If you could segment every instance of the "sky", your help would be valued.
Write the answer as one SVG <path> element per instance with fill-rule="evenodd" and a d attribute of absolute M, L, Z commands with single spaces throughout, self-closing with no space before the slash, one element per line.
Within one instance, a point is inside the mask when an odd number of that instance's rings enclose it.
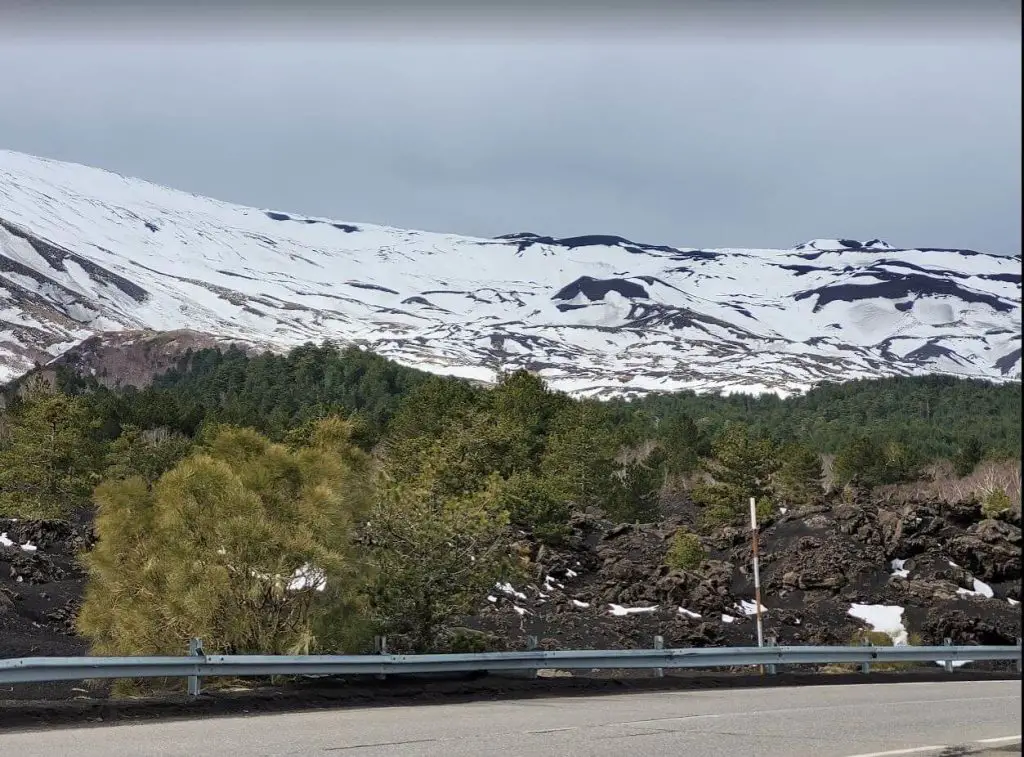
<path fill-rule="evenodd" d="M 340 20 L 245 27 L 123 24 L 115 28 L 68 19 L 62 28 L 8 22 L 0 47 L 0 148 L 93 165 L 231 202 L 351 221 L 483 236 L 525 231 L 549 235 L 615 234 L 641 242 L 693 247 L 790 247 L 812 238 L 881 238 L 897 246 L 945 246 L 1019 255 L 1021 223 L 1021 42 L 1017 26 L 949 24 L 938 30 L 900 23 L 882 31 L 877 19 L 825 35 L 815 26 L 660 23 L 653 17 L 624 31 L 621 24 L 465 25 L 461 28 L 408 24 L 400 30 L 369 24 L 345 29 Z"/>

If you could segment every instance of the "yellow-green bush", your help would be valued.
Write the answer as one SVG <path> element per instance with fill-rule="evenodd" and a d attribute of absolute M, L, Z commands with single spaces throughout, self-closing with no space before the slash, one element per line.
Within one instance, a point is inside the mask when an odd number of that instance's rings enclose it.
<path fill-rule="evenodd" d="M 702 564 L 706 557 L 706 552 L 698 535 L 691 532 L 684 528 L 679 528 L 673 537 L 665 558 L 665 563 L 668 567 L 679 570 L 695 570 Z"/>

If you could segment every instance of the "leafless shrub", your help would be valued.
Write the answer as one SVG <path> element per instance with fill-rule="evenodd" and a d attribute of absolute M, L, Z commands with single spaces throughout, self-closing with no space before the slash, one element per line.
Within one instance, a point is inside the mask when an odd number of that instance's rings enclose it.
<path fill-rule="evenodd" d="M 833 490 L 836 486 L 834 470 L 835 454 L 821 454 L 822 476 L 822 482 L 823 488 L 827 491 Z"/>
<path fill-rule="evenodd" d="M 976 499 L 982 502 L 994 492 L 1003 491 L 1009 499 L 1011 508 L 1019 511 L 1021 507 L 1021 461 L 1017 459 L 985 460 L 977 466 L 973 473 L 965 477 L 957 477 L 949 461 L 940 461 L 929 466 L 925 471 L 925 477 L 917 481 L 881 487 L 874 492 L 881 499 L 888 502 L 903 502 L 922 499 L 935 500 L 950 503 Z"/>

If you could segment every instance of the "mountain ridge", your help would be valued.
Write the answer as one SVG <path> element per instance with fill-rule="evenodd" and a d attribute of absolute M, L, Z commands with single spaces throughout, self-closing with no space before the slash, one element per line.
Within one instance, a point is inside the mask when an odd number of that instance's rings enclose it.
<path fill-rule="evenodd" d="M 499 370 L 525 368 L 539 372 L 553 387 L 578 395 L 605 397 L 679 390 L 796 393 L 822 382 L 861 377 L 937 373 L 1000 381 L 1020 379 L 1020 257 L 935 247 L 899 248 L 881 240 L 815 239 L 785 250 L 676 248 L 603 234 L 558 238 L 523 231 L 488 239 L 324 219 L 230 204 L 97 169 L 0 150 L 0 383 L 56 358 L 90 337 L 119 331 L 191 331 L 280 351 L 311 340 L 354 344 L 423 370 L 489 382 Z"/>

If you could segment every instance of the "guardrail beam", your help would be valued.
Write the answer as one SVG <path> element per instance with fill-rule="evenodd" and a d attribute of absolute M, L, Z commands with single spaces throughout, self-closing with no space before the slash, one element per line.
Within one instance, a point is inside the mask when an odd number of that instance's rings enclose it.
<path fill-rule="evenodd" d="M 550 668 L 571 670 L 697 668 L 823 664 L 869 664 L 873 662 L 936 662 L 1008 660 L 1021 664 L 1021 645 L 1013 646 L 855 647 L 755 647 L 613 650 L 539 651 L 496 653 L 419 655 L 297 656 L 220 655 L 169 657 L 41 657 L 0 660 L 0 683 L 22 683 L 67 680 L 176 677 L 195 679 L 198 694 L 200 678 L 217 676 L 328 675 L 385 675 L 389 674 L 524 671 Z"/>

